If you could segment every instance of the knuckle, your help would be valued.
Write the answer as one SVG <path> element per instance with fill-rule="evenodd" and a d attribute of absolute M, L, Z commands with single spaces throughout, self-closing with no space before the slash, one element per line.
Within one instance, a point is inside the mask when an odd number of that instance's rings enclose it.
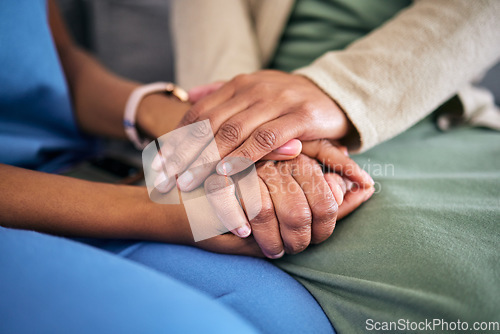
<path fill-rule="evenodd" d="M 305 228 L 309 229 L 312 221 L 312 215 L 309 209 L 306 205 L 296 205 L 293 209 L 288 211 L 286 215 L 285 222 L 288 228 L 295 232 L 302 232 Z"/>
<path fill-rule="evenodd" d="M 301 164 L 301 165 L 305 163 L 307 160 L 308 162 L 308 158 L 307 156 L 303 154 L 299 154 L 294 160 L 297 164 Z"/>
<path fill-rule="evenodd" d="M 199 117 L 202 113 L 202 112 L 205 108 L 203 103 L 197 103 L 192 106 L 189 111 L 185 114 L 184 119 L 184 123 L 186 124 L 190 124 L 195 122 Z"/>
<path fill-rule="evenodd" d="M 192 111 L 190 111 L 186 113 L 182 120 L 182 125 L 186 126 L 187 125 L 194 123 L 198 118 L 198 115 Z"/>
<path fill-rule="evenodd" d="M 306 175 L 311 176 L 312 174 L 313 166 L 315 166 L 311 164 L 311 159 L 306 156 L 302 154 L 300 155 L 294 159 L 292 166 L 292 173 L 294 176 L 301 175 Z"/>
<path fill-rule="evenodd" d="M 168 165 L 174 167 L 172 168 L 178 169 L 182 167 L 183 166 L 183 162 L 184 160 L 182 156 L 177 153 L 176 153 L 168 157 L 167 164 Z"/>
<path fill-rule="evenodd" d="M 330 237 L 335 229 L 336 223 L 337 225 L 337 219 L 333 219 L 326 224 L 325 224 L 320 228 L 316 229 L 313 233 L 312 239 L 311 242 L 315 244 L 318 244 L 324 241 Z"/>
<path fill-rule="evenodd" d="M 315 217 L 318 222 L 323 223 L 329 222 L 335 219 L 338 210 L 338 206 L 332 195 L 325 198 L 313 204 L 315 211 Z"/>
<path fill-rule="evenodd" d="M 292 89 L 282 89 L 278 94 L 278 98 L 281 100 L 289 101 L 293 101 L 296 99 L 297 95 L 296 91 L 295 91 Z"/>
<path fill-rule="evenodd" d="M 211 133 L 211 129 L 208 122 L 204 121 L 200 121 L 192 125 L 190 132 L 193 137 L 201 139 L 206 137 Z"/>
<path fill-rule="evenodd" d="M 316 244 L 321 243 L 328 239 L 333 233 L 336 223 L 334 220 L 328 227 L 327 229 L 324 229 L 319 232 L 316 232 L 311 241 L 312 243 Z"/>
<path fill-rule="evenodd" d="M 269 160 L 261 160 L 257 162 L 256 162 L 255 166 L 256 164 L 257 171 L 262 170 L 266 168 L 272 164 L 273 164 L 273 162 Z"/>
<path fill-rule="evenodd" d="M 206 166 L 212 166 L 216 164 L 216 160 L 208 155 L 204 155 L 206 154 L 202 155 L 198 158 L 199 165 Z"/>
<path fill-rule="evenodd" d="M 214 174 L 210 175 L 205 181 L 204 185 L 205 191 L 207 194 L 211 194 L 219 191 L 231 185 L 233 185 L 231 178 Z"/>
<path fill-rule="evenodd" d="M 294 175 L 294 170 L 296 170 L 296 160 L 294 159 L 290 161 L 281 161 L 276 163 L 276 173 L 283 178 L 289 175 Z"/>
<path fill-rule="evenodd" d="M 308 101 L 303 101 L 300 105 L 299 109 L 300 109 L 302 113 L 308 115 L 313 114 L 316 110 L 316 106 L 314 102 Z"/>
<path fill-rule="evenodd" d="M 242 158 L 253 161 L 253 155 L 251 150 L 247 148 L 242 148 L 239 152 L 239 156 Z"/>
<path fill-rule="evenodd" d="M 300 236 L 293 238 L 293 240 L 287 242 L 286 246 L 287 250 L 287 253 L 292 254 L 296 254 L 301 252 L 306 249 L 309 245 L 311 240 L 309 235 L 304 234 Z"/>
<path fill-rule="evenodd" d="M 237 85 L 242 85 L 246 84 L 249 80 L 250 79 L 250 75 L 248 74 L 238 74 L 232 81 L 233 83 Z"/>
<path fill-rule="evenodd" d="M 242 132 L 242 128 L 240 124 L 235 122 L 225 122 L 227 123 L 223 124 L 219 131 L 219 135 L 223 141 L 227 142 L 228 143 L 238 143 L 240 140 Z"/>
<path fill-rule="evenodd" d="M 272 83 L 265 81 L 261 82 L 260 82 L 256 85 L 254 85 L 251 89 L 251 93 L 255 96 L 267 95 L 272 92 L 274 91 L 274 86 Z"/>
<path fill-rule="evenodd" d="M 279 136 L 277 130 L 269 129 L 258 129 L 255 133 L 254 138 L 256 142 L 260 147 L 261 148 L 267 150 L 272 150 L 278 140 Z"/>
<path fill-rule="evenodd" d="M 264 224 L 268 223 L 274 219 L 275 218 L 275 214 L 274 207 L 269 203 L 264 203 L 260 211 L 255 218 L 250 221 L 250 225 L 257 227 Z"/>
<path fill-rule="evenodd" d="M 305 168 L 311 168 L 311 169 L 318 165 L 317 161 L 304 154 L 300 154 L 300 155 L 296 157 L 298 163 Z"/>
<path fill-rule="evenodd" d="M 257 174 L 261 179 L 265 179 L 270 173 L 275 171 L 276 165 L 274 161 L 266 160 L 268 161 L 260 161 L 256 163 Z"/>

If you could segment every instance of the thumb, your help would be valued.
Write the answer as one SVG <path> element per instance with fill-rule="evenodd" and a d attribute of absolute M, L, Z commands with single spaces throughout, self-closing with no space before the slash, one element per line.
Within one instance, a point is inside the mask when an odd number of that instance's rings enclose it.
<path fill-rule="evenodd" d="M 294 159 L 296 157 L 301 153 L 302 149 L 302 142 L 297 139 L 292 139 L 280 147 L 263 157 L 262 160 L 276 160 L 281 161 Z"/>

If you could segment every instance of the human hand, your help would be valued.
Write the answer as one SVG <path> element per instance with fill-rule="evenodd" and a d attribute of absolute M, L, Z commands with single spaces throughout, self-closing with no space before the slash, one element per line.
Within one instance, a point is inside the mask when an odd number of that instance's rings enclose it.
<path fill-rule="evenodd" d="M 351 176 L 343 178 L 334 173 L 323 173 L 320 165 L 314 160 L 302 154 L 294 160 L 282 162 L 259 162 L 257 166 L 260 188 L 260 196 L 255 196 L 262 201 L 261 211 L 249 221 L 238 201 L 233 182 L 226 177 L 213 174 L 205 182 L 205 190 L 208 199 L 223 224 L 235 234 L 244 238 L 252 233 L 263 254 L 270 258 L 279 258 L 285 253 L 293 254 L 304 250 L 311 243 L 319 243 L 327 239 L 332 233 L 337 220 L 347 215 L 358 207 L 373 194 L 373 187 L 360 185 L 371 184 L 371 179 L 351 160 L 343 153 L 341 148 L 336 148 L 328 142 L 306 143 L 307 152 L 315 158 L 325 161 L 333 169 L 346 172 Z"/>
<path fill-rule="evenodd" d="M 322 138 L 342 138 L 348 131 L 348 122 L 346 116 L 331 98 L 324 93 L 313 83 L 304 77 L 277 71 L 262 71 L 249 75 L 241 75 L 226 83 L 209 95 L 202 98 L 187 112 L 180 124 L 182 126 L 209 118 L 215 142 L 223 159 L 218 165 L 217 173 L 232 175 L 249 166 L 244 164 L 238 165 L 237 160 L 229 161 L 231 157 L 242 157 L 246 161 L 255 162 L 292 139 L 310 140 Z M 180 145 L 170 150 L 165 158 L 174 164 L 175 174 L 179 174 L 189 168 L 190 164 L 199 165 L 208 158 L 203 150 L 211 139 L 212 132 L 200 127 L 198 131 L 179 140 Z M 208 168 L 194 177 L 190 187 L 195 189 L 214 171 Z M 200 92 L 191 92 L 191 98 L 195 100 L 203 95 L 203 88 L 198 88 Z M 189 187 L 184 187 L 181 181 L 179 185 L 182 190 L 188 191 Z M 204 91 L 212 91 L 213 87 Z M 225 168 L 221 165 L 226 163 Z"/>
<path fill-rule="evenodd" d="M 180 191 L 189 192 L 197 188 L 205 179 L 209 175 L 213 172 L 220 158 L 218 150 L 213 144 L 205 148 L 204 155 L 201 159 L 198 157 L 189 170 L 185 172 L 176 180 L 175 177 L 176 169 L 179 159 L 168 154 L 179 144 L 187 148 L 194 143 L 186 143 L 180 140 L 185 132 L 191 132 L 198 129 L 198 124 L 193 124 L 188 127 L 175 130 L 181 132 L 180 134 L 174 133 L 161 140 L 161 146 L 160 150 L 152 162 L 151 168 L 158 174 L 154 181 L 154 187 L 163 193 L 170 191 L 176 184 Z M 292 139 L 282 146 L 263 157 L 264 160 L 290 160 L 298 156 L 302 149 L 302 144 L 300 140 Z"/>
<path fill-rule="evenodd" d="M 172 131 L 189 108 L 190 104 L 164 94 L 153 94 L 145 97 L 140 103 L 137 116 L 137 126 L 139 131 L 144 135 L 151 138 L 159 137 L 165 133 Z M 190 126 L 190 131 L 183 132 L 189 134 L 196 140 L 190 141 L 182 140 L 182 131 L 180 136 L 171 136 L 164 144 L 163 149 L 172 150 L 181 145 L 180 151 L 182 152 L 185 147 L 197 146 L 203 138 L 199 139 L 199 134 L 204 134 L 209 129 L 203 128 L 204 129 L 197 128 L 195 124 Z M 301 153 L 301 142 L 296 139 L 291 139 L 290 141 L 266 155 L 264 159 L 283 160 L 292 159 Z M 187 186 L 185 184 L 186 174 L 180 181 L 180 189 L 186 191 L 190 191 L 198 187 L 203 181 L 208 174 L 207 170 L 213 171 L 215 164 L 207 163 L 202 169 L 198 168 L 192 170 L 191 172 L 204 174 L 199 177 L 200 181 Z M 224 82 L 219 82 L 208 85 L 199 87 L 190 91 L 190 99 L 196 101 L 219 88 Z M 165 162 L 165 157 L 169 156 L 165 151 L 162 156 L 158 155 L 153 164 L 152 168 L 158 172 L 162 169 L 162 157 L 163 159 L 163 164 L 168 163 L 171 176 L 175 175 L 175 170 L 173 173 L 170 167 L 178 165 L 179 160 L 174 157 Z M 175 185 L 175 181 L 167 184 L 165 176 L 160 174 L 154 184 L 164 183 L 160 188 L 164 192 L 169 191 Z M 204 157 L 206 162 L 209 160 Z M 173 177 L 169 180 L 173 181 Z"/>
<path fill-rule="evenodd" d="M 302 153 L 316 160 L 329 170 L 342 175 L 352 182 L 358 187 L 368 189 L 373 188 L 374 182 L 370 175 L 365 171 L 354 161 L 349 156 L 346 147 L 337 145 L 335 142 L 329 140 L 324 139 L 318 140 L 303 142 L 302 149 Z"/>
<path fill-rule="evenodd" d="M 138 128 L 147 135 L 152 138 L 156 138 L 175 129 L 191 106 L 191 105 L 220 88 L 224 84 L 223 80 L 202 86 L 195 87 L 189 91 L 189 102 L 183 102 L 172 96 L 168 96 L 163 93 L 152 94 L 145 96 L 139 105 L 137 116 Z"/>

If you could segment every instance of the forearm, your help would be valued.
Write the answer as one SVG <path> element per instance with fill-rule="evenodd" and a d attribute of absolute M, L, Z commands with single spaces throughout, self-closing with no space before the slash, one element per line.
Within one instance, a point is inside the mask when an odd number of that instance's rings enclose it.
<path fill-rule="evenodd" d="M 80 126 L 85 132 L 100 136 L 126 139 L 123 123 L 125 105 L 132 91 L 139 85 L 119 77 L 106 70 L 93 58 L 77 47 L 73 47 L 61 56 L 66 75 L 72 91 L 73 101 L 77 119 Z M 174 97 L 170 97 L 162 93 L 145 96 L 138 107 L 136 119 L 138 129 L 151 138 L 158 137 L 174 129 L 190 105 L 180 101 Z"/>
<path fill-rule="evenodd" d="M 84 181 L 67 177 L 38 172 L 0 164 L 0 186 L 2 193 L 0 200 L 0 222 L 3 226 L 37 231 L 59 235 L 78 237 L 141 239 L 178 243 L 192 243 L 191 231 L 182 205 L 162 205 L 153 203 L 148 197 L 146 189 L 142 187 L 122 186 Z"/>
<path fill-rule="evenodd" d="M 128 98 L 133 90 L 138 84 L 119 77 L 111 73 L 102 67 L 98 62 L 85 52 L 79 48 L 75 46 L 59 52 L 64 71 L 71 90 L 73 105 L 78 123 L 83 131 L 95 135 L 125 139 L 126 137 L 123 125 L 123 116 L 126 103 Z"/>
<path fill-rule="evenodd" d="M 49 0 L 49 23 L 54 41 L 71 93 L 75 114 L 80 127 L 84 131 L 96 135 L 119 138 L 125 138 L 125 133 L 123 127 L 123 111 L 129 95 L 138 84 L 123 79 L 107 71 L 94 59 L 75 44 L 70 36 L 54 0 Z"/>
<path fill-rule="evenodd" d="M 59 57 L 70 89 L 77 121 L 80 127 L 84 132 L 105 137 L 126 138 L 123 123 L 124 109 L 130 94 L 139 84 L 115 75 L 104 68 L 91 56 L 74 44 L 69 35 L 55 3 L 51 0 L 49 4 L 50 26 Z M 156 137 L 174 129 L 182 117 L 189 105 L 181 102 L 174 98 L 159 93 L 145 97 L 139 105 L 137 112 L 137 127 L 151 137 Z"/>

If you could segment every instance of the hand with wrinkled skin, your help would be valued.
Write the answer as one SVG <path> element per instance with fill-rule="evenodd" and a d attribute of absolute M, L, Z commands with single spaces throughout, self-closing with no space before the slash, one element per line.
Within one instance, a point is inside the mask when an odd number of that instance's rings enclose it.
<path fill-rule="evenodd" d="M 218 83 L 205 87 L 198 87 L 190 92 L 191 100 L 196 102 L 184 116 L 179 127 L 208 119 L 214 135 L 214 140 L 223 159 L 217 166 L 217 172 L 221 175 L 232 175 L 248 167 L 247 165 L 231 165 L 227 159 L 231 157 L 241 157 L 248 161 L 256 162 L 292 139 L 298 139 L 302 141 L 321 139 L 341 139 L 348 133 L 350 126 L 346 116 L 335 102 L 310 80 L 302 76 L 276 71 L 267 70 L 238 76 L 225 84 Z M 198 175 L 181 175 L 192 165 L 199 165 L 208 158 L 204 155 L 204 149 L 207 145 L 212 132 L 201 128 L 195 133 L 179 140 L 180 144 L 167 152 L 165 159 L 171 163 L 173 172 L 180 175 L 180 189 L 186 191 L 201 184 L 213 171 L 208 169 Z M 185 178 L 190 180 L 189 184 L 184 183 Z"/>
<path fill-rule="evenodd" d="M 192 169 L 197 180 L 187 188 L 178 182 L 179 189 L 190 191 L 206 180 L 204 184 L 208 199 L 220 219 L 232 233 L 245 239 L 254 248 L 256 242 L 262 253 L 269 258 L 279 258 L 285 253 L 293 254 L 302 251 L 311 243 L 318 243 L 324 241 L 332 234 L 336 221 L 353 211 L 373 194 L 373 179 L 347 156 L 347 150 L 342 147 L 335 147 L 329 140 L 317 140 L 304 143 L 302 150 L 304 154 L 287 162 L 257 162 L 262 204 L 262 209 L 259 215 L 249 221 L 236 196 L 234 186 L 227 186 L 228 178 L 212 175 L 207 179 L 205 178 L 213 172 L 215 164 L 206 170 Z M 204 99 L 206 95 L 217 91 L 225 83 L 217 83 L 190 90 L 190 100 L 195 103 Z M 182 161 L 182 154 L 189 151 L 191 147 L 181 147 L 179 155 L 170 155 L 170 161 Z M 315 159 L 335 172 L 323 174 Z M 201 244 L 216 245 L 214 240 L 223 240 L 220 236 L 201 242 Z M 276 156 L 271 155 L 281 150 L 277 150 L 264 158 L 277 160 Z M 177 166 L 181 170 L 187 167 L 191 161 Z M 314 191 L 310 185 L 312 179 L 318 187 Z M 233 236 L 226 235 L 224 240 L 234 240 Z M 191 146 L 192 140 L 183 140 Z M 295 152 L 295 156 L 301 151 L 294 148 Z M 211 197 L 211 193 L 218 194 Z M 352 184 L 358 185 L 352 188 Z M 281 189 L 278 185 L 284 185 Z"/>
<path fill-rule="evenodd" d="M 244 238 L 251 234 L 265 256 L 272 259 L 279 258 L 286 254 L 293 254 L 301 252 L 311 244 L 320 243 L 329 238 L 333 232 L 337 220 L 343 218 L 358 207 L 373 194 L 372 180 L 360 167 L 345 154 L 343 148 L 333 146 L 330 142 L 324 140 L 303 143 L 304 152 L 313 156 L 311 158 L 303 154 L 292 160 L 278 162 L 270 161 L 257 162 L 257 171 L 260 186 L 262 206 L 258 215 L 249 221 L 237 199 L 234 186 L 228 186 L 228 177 L 212 174 L 205 182 L 205 191 L 210 203 L 223 223 L 234 234 Z M 328 172 L 324 174 L 318 161 L 335 171 L 345 176 Z"/>

